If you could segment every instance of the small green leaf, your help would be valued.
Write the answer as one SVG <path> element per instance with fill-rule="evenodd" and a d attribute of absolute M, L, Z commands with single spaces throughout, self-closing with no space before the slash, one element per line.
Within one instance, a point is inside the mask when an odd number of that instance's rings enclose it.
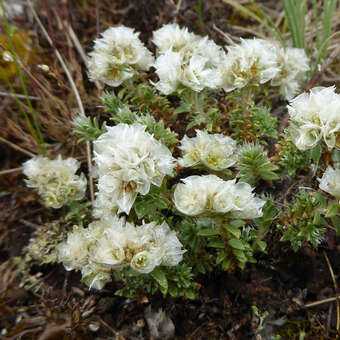
<path fill-rule="evenodd" d="M 221 251 L 217 257 L 216 260 L 216 264 L 220 264 L 221 262 L 225 260 L 226 256 L 225 252 L 223 251 Z"/>
<path fill-rule="evenodd" d="M 164 290 L 165 292 L 166 293 L 168 289 L 168 281 L 165 274 L 161 268 L 159 267 L 158 267 L 154 269 L 150 274 Z"/>
<path fill-rule="evenodd" d="M 233 220 L 230 224 L 231 226 L 239 228 L 239 227 L 243 227 L 245 225 L 245 221 L 241 220 Z"/>
<path fill-rule="evenodd" d="M 196 293 L 192 290 L 188 290 L 185 292 L 185 296 L 190 299 L 193 300 L 196 298 Z"/>
<path fill-rule="evenodd" d="M 237 226 L 229 225 L 224 225 L 223 227 L 233 236 L 238 239 L 240 238 L 241 233 Z"/>
<path fill-rule="evenodd" d="M 175 109 L 174 114 L 179 114 L 189 112 L 191 111 L 191 105 L 192 107 L 191 103 L 185 103 Z"/>
<path fill-rule="evenodd" d="M 310 154 L 311 158 L 316 165 L 318 165 L 322 152 L 322 147 L 320 143 L 319 144 L 315 146 L 311 151 L 310 149 Z"/>
<path fill-rule="evenodd" d="M 225 245 L 223 241 L 221 240 L 215 240 L 217 241 L 212 241 L 208 243 L 208 246 L 211 247 L 220 249 L 224 249 L 225 247 Z"/>
<path fill-rule="evenodd" d="M 228 244 L 232 247 L 236 249 L 243 250 L 245 250 L 245 246 L 243 245 L 242 241 L 238 240 L 240 239 L 233 238 L 228 241 Z"/>
<path fill-rule="evenodd" d="M 266 242 L 260 240 L 259 239 L 256 243 L 258 247 L 261 252 L 265 252 L 267 246 Z"/>
<path fill-rule="evenodd" d="M 331 218 L 331 219 L 333 226 L 336 231 L 336 235 L 339 236 L 340 236 L 340 218 L 336 216 L 332 217 Z"/>
<path fill-rule="evenodd" d="M 222 265 L 222 269 L 226 271 L 231 267 L 231 263 L 232 263 L 230 259 L 223 261 Z"/>
<path fill-rule="evenodd" d="M 203 236 L 207 237 L 212 236 L 220 235 L 220 231 L 218 229 L 214 229 L 208 228 L 210 229 L 202 229 L 197 232 L 198 237 L 199 236 Z"/>
<path fill-rule="evenodd" d="M 339 214 L 340 207 L 339 204 L 332 204 L 334 205 L 330 205 L 327 210 L 326 217 L 329 218 L 333 217 Z"/>

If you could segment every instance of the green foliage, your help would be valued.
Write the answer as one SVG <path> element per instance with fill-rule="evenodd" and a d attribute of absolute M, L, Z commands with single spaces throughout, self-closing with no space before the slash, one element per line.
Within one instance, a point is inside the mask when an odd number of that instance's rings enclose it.
<path fill-rule="evenodd" d="M 155 221 L 160 223 L 164 221 L 164 210 L 170 209 L 172 204 L 169 199 L 169 195 L 170 195 L 165 186 L 159 187 L 152 185 L 149 193 L 144 196 L 140 195 L 138 196 L 134 205 L 134 209 L 138 219 L 141 220 L 143 219 L 149 222 Z"/>
<path fill-rule="evenodd" d="M 338 0 L 324 0 L 321 12 L 320 14 L 320 6 L 317 0 L 312 0 L 313 4 L 314 16 L 314 22 L 316 30 L 316 47 L 318 52 L 317 59 L 314 66 L 314 73 L 316 72 L 319 64 L 323 62 L 326 56 L 328 49 L 330 39 L 332 36 L 332 25 L 335 12 L 338 4 Z M 321 37 L 319 31 L 319 26 L 321 20 L 322 26 Z"/>
<path fill-rule="evenodd" d="M 279 142 L 277 145 L 277 151 L 278 153 L 276 158 L 274 159 L 278 160 L 278 164 L 280 168 L 280 172 L 283 174 L 287 174 L 294 178 L 298 170 L 304 170 L 310 165 L 312 160 L 310 151 L 302 151 L 298 149 L 292 141 L 288 132 Z"/>
<path fill-rule="evenodd" d="M 267 311 L 261 312 L 256 306 L 252 306 L 253 313 L 257 316 L 259 320 L 257 328 L 258 332 L 259 331 L 263 330 L 264 326 L 264 322 L 267 317 L 269 316 L 269 312 Z"/>
<path fill-rule="evenodd" d="M 92 207 L 92 202 L 86 202 L 72 201 L 68 206 L 70 210 L 69 213 L 67 213 L 65 217 L 65 221 L 72 221 L 78 225 L 82 227 L 90 222 L 91 212 L 90 208 Z"/>
<path fill-rule="evenodd" d="M 254 106 L 245 111 L 241 108 L 234 111 L 230 118 L 229 124 L 233 131 L 231 136 L 240 142 L 249 141 L 254 141 L 264 144 L 268 144 L 263 138 L 270 138 L 277 139 L 277 119 L 271 116 L 269 108 L 264 106 Z"/>
<path fill-rule="evenodd" d="M 306 49 L 305 38 L 305 20 L 307 8 L 306 5 L 306 1 L 284 0 L 280 0 L 283 7 L 285 13 L 285 17 L 288 23 L 288 26 L 291 33 L 294 47 Z"/>
<path fill-rule="evenodd" d="M 305 245 L 309 242 L 316 248 L 323 240 L 323 235 L 328 224 L 323 216 L 327 205 L 325 198 L 318 193 L 311 193 L 306 191 L 302 191 L 296 196 L 296 200 L 295 204 L 289 204 L 286 211 L 282 214 L 278 228 L 283 234 L 281 241 L 289 241 L 294 251 L 297 251 L 300 247 Z"/>
<path fill-rule="evenodd" d="M 245 227 L 245 221 L 239 220 L 230 220 L 223 216 L 218 215 L 210 218 L 201 218 L 196 220 L 191 218 L 186 218 L 180 223 L 178 227 L 181 231 L 181 240 L 185 246 L 191 247 L 191 252 L 186 255 L 186 261 L 188 261 L 194 270 L 203 274 L 212 270 L 213 258 L 212 253 L 207 253 L 208 249 L 215 249 L 215 261 L 224 271 L 232 271 L 237 267 L 244 269 L 246 262 L 255 262 L 253 255 L 256 249 L 264 251 L 267 245 L 261 240 L 257 229 Z"/>
<path fill-rule="evenodd" d="M 255 219 L 254 221 L 258 229 L 253 229 L 252 234 L 255 231 L 256 236 L 253 242 L 253 247 L 255 250 L 258 249 L 261 251 L 265 251 L 266 245 L 263 239 L 272 226 L 273 222 L 277 220 L 279 216 L 279 210 L 276 206 L 272 198 L 267 198 L 266 202 L 262 209 L 263 215 L 260 217 Z"/>
<path fill-rule="evenodd" d="M 261 179 L 268 181 L 280 179 L 277 173 L 274 173 L 278 170 L 278 166 L 272 163 L 268 157 L 262 145 L 250 143 L 243 146 L 240 151 L 239 155 L 239 159 L 237 165 L 239 171 L 238 176 L 241 180 L 248 183 L 253 186 Z"/>
<path fill-rule="evenodd" d="M 82 115 L 78 115 L 72 122 L 74 127 L 73 133 L 82 135 L 83 137 L 78 140 L 78 144 L 79 143 L 86 141 L 91 141 L 95 140 L 102 134 L 106 132 L 106 125 L 105 121 L 104 124 L 100 127 L 98 123 L 96 118 L 91 119 L 91 117 L 86 116 Z"/>
<path fill-rule="evenodd" d="M 220 120 L 220 115 L 219 111 L 217 107 L 217 101 L 214 97 L 209 96 L 207 91 L 196 92 L 188 88 L 184 88 L 177 90 L 176 94 L 181 100 L 180 106 L 175 109 L 174 114 L 177 115 L 187 113 L 187 119 L 190 121 L 186 128 L 187 131 L 193 128 L 198 126 L 203 125 L 207 131 L 212 131 L 214 127 L 219 126 Z"/>
<path fill-rule="evenodd" d="M 119 100 L 124 103 L 127 104 L 136 111 L 139 111 L 143 113 L 149 113 L 153 115 L 161 114 L 166 115 L 171 114 L 173 110 L 169 101 L 166 96 L 159 94 L 155 87 L 151 87 L 147 82 L 142 82 L 137 85 L 133 85 L 132 87 L 126 87 L 119 91 L 118 96 Z"/>
<path fill-rule="evenodd" d="M 118 290 L 115 294 L 120 296 L 124 296 L 128 298 L 139 298 L 146 294 L 154 294 L 158 291 L 162 293 L 164 297 L 169 294 L 171 296 L 176 297 L 183 296 L 192 299 L 196 298 L 198 285 L 193 280 L 192 268 L 183 263 L 173 267 L 157 267 L 149 274 L 139 274 L 129 269 L 119 272 L 115 272 L 116 279 L 125 281 L 125 285 L 122 289 Z"/>
<path fill-rule="evenodd" d="M 130 98 L 121 94 L 127 88 L 125 88 L 117 95 L 113 92 L 104 94 L 102 98 L 105 110 L 111 115 L 111 119 L 118 124 L 121 123 L 132 124 L 135 122 L 146 126 L 146 131 L 154 135 L 155 138 L 170 147 L 172 147 L 178 143 L 177 134 L 164 126 L 164 121 L 158 121 L 151 115 L 147 101 L 143 106 L 141 111 L 133 112 L 130 108 L 128 103 L 129 99 L 134 100 L 131 106 L 134 109 L 138 110 L 141 106 L 137 100 L 139 97 Z M 143 87 L 139 88 L 143 90 Z M 123 99 L 119 98 L 123 96 Z M 167 103 L 163 105 L 168 105 Z M 163 101 L 159 101 L 158 103 Z"/>
<path fill-rule="evenodd" d="M 185 248 L 189 248 L 191 250 L 185 254 L 185 259 L 186 263 L 189 263 L 192 268 L 193 272 L 197 273 L 196 272 L 204 274 L 212 270 L 214 261 L 213 255 L 208 253 L 205 248 L 206 248 L 208 242 L 207 233 L 209 234 L 210 228 L 206 226 L 206 223 L 200 223 L 196 219 L 186 216 L 183 217 L 183 218 L 176 226 L 179 231 L 179 236 L 180 240 Z M 215 231 L 213 230 L 212 234 L 219 234 L 219 231 Z"/>
<path fill-rule="evenodd" d="M 253 256 L 254 252 L 251 242 L 256 236 L 255 234 L 251 235 L 249 233 L 250 228 L 245 228 L 245 222 L 240 220 L 235 220 L 222 225 L 222 232 L 221 232 L 224 243 L 224 247 L 219 247 L 218 255 L 216 259 L 216 263 L 221 265 L 222 269 L 227 271 L 231 271 L 235 269 L 236 266 L 243 270 L 247 262 L 256 262 Z M 215 246 L 216 247 L 215 243 L 211 242 L 209 246 Z"/>

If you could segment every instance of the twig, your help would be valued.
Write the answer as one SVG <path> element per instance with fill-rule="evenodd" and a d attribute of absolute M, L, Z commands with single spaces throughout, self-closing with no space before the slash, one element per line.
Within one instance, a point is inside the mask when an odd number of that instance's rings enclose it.
<path fill-rule="evenodd" d="M 22 99 L 30 98 L 28 99 L 33 100 L 40 100 L 40 98 L 39 97 L 31 96 L 26 97 L 25 95 L 20 94 L 16 94 L 4 92 L 0 91 L 0 96 L 7 97 L 16 97 Z"/>
<path fill-rule="evenodd" d="M 103 320 L 100 317 L 99 319 L 100 323 L 101 323 L 115 335 L 116 339 L 117 340 L 125 340 L 125 338 L 119 334 L 120 333 L 116 331 Z"/>
<path fill-rule="evenodd" d="M 19 167 L 15 168 L 9 169 L 1 171 L 0 172 L 0 176 L 3 175 L 12 173 L 17 172 L 22 170 L 22 167 Z"/>
<path fill-rule="evenodd" d="M 337 320 L 336 329 L 339 334 L 340 331 L 340 302 L 338 292 L 338 286 L 335 277 L 334 272 L 328 257 L 324 250 L 323 254 L 325 258 L 332 278 L 336 296 L 337 314 Z"/>
<path fill-rule="evenodd" d="M 82 59 L 85 65 L 87 64 L 87 57 L 85 52 L 77 36 L 72 28 L 72 27 L 68 22 L 64 21 L 63 23 L 68 30 L 69 35 L 74 45 Z M 94 82 L 98 90 L 102 90 L 102 87 L 99 81 L 96 81 Z"/>
<path fill-rule="evenodd" d="M 26 226 L 36 229 L 41 229 L 41 225 L 36 224 L 28 221 L 24 219 L 20 219 L 19 222 L 20 222 Z"/>
<path fill-rule="evenodd" d="M 54 50 L 58 59 L 63 68 L 68 79 L 77 101 L 80 112 L 81 115 L 85 116 L 85 112 L 83 104 L 81 100 L 80 95 L 77 89 L 73 79 L 61 55 L 57 49 Z M 94 191 L 92 171 L 92 160 L 90 142 L 87 141 L 86 144 L 87 159 L 89 174 L 89 180 L 91 200 L 93 203 L 94 199 Z M 53 43 L 49 35 L 40 20 L 30 0 L 26 0 L 31 10 L 33 15 L 41 29 L 43 33 L 49 44 L 53 47 Z"/>
<path fill-rule="evenodd" d="M 329 298 L 314 302 L 310 303 L 304 305 L 304 307 L 308 307 L 306 308 L 317 306 L 325 303 L 332 302 L 337 300 L 337 297 L 336 296 L 334 297 Z"/>
<path fill-rule="evenodd" d="M 37 156 L 35 154 L 31 153 L 31 152 L 24 149 L 9 141 L 4 138 L 0 137 L 0 141 L 1 141 L 6 144 L 12 147 L 12 148 L 17 150 L 31 157 Z"/>
<path fill-rule="evenodd" d="M 323 74 L 328 68 L 332 63 L 339 53 L 340 51 L 340 44 L 330 55 L 326 61 L 323 64 L 318 72 L 316 72 L 312 79 L 309 81 L 305 88 L 305 91 L 308 91 L 315 86 L 320 79 Z"/>

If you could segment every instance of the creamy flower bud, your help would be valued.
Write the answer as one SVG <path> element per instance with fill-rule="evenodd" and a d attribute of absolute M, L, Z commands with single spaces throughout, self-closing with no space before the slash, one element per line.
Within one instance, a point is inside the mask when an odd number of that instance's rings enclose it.
<path fill-rule="evenodd" d="M 291 100 L 289 105 L 287 106 L 290 117 L 290 125 L 292 140 L 299 150 L 306 150 L 311 149 L 317 145 L 322 139 L 329 149 L 340 148 L 340 95 L 335 92 L 335 87 L 317 87 L 312 89 L 308 93 L 304 93 Z"/>
<path fill-rule="evenodd" d="M 131 78 L 134 74 L 135 70 L 148 70 L 154 61 L 151 53 L 143 44 L 138 37 L 139 33 L 135 33 L 133 29 L 123 26 L 116 27 L 111 27 L 102 33 L 102 37 L 95 40 L 94 49 L 89 55 L 88 66 L 89 78 L 94 81 L 99 80 L 111 86 L 118 86 L 127 79 Z"/>
<path fill-rule="evenodd" d="M 85 195 L 87 183 L 85 176 L 82 173 L 79 177 L 76 172 L 81 164 L 74 158 L 68 158 L 63 161 L 60 155 L 55 160 L 51 160 L 45 157 L 39 156 L 34 157 L 23 164 L 23 172 L 28 178 L 25 183 L 29 187 L 36 188 L 41 196 L 45 205 L 48 207 L 59 208 L 69 203 L 83 199 Z"/>
<path fill-rule="evenodd" d="M 145 131 L 146 126 L 136 123 L 132 125 L 122 124 L 112 127 L 107 127 L 108 131 L 100 136 L 94 143 L 94 159 L 96 163 L 99 177 L 98 187 L 99 191 L 95 204 L 95 215 L 99 217 L 108 210 L 114 211 L 115 207 L 121 212 L 129 213 L 133 205 L 138 194 L 145 195 L 149 192 L 151 185 L 161 186 L 165 176 L 171 174 L 175 165 L 174 160 L 168 148 L 157 140 L 151 135 Z M 108 203 L 108 207 L 101 207 L 102 202 L 104 204 Z"/>
<path fill-rule="evenodd" d="M 223 170 L 232 166 L 237 162 L 236 142 L 232 138 L 219 134 L 208 134 L 207 132 L 196 130 L 197 137 L 189 138 L 186 136 L 182 139 L 180 148 L 183 154 L 183 158 L 179 160 L 179 165 L 187 167 L 196 165 L 201 162 L 210 169 L 218 171 Z"/>
<path fill-rule="evenodd" d="M 318 181 L 321 183 L 319 185 L 320 189 L 330 194 L 338 199 L 340 199 L 340 169 L 334 169 L 333 167 L 329 166 L 328 166 L 321 179 L 319 177 Z"/>
<path fill-rule="evenodd" d="M 224 62 L 224 66 L 222 70 L 222 86 L 226 92 L 236 89 L 240 89 L 249 84 L 262 84 L 276 77 L 279 71 L 278 59 L 275 45 L 267 41 L 260 39 L 241 39 L 241 43 L 238 45 L 227 46 L 228 52 Z"/>
<path fill-rule="evenodd" d="M 184 179 L 176 187 L 174 194 L 174 202 L 177 209 L 185 215 L 194 216 L 203 214 L 226 213 L 230 213 L 230 217 L 249 219 L 256 218 L 262 216 L 262 208 L 265 203 L 264 200 L 254 197 L 253 190 L 249 184 L 241 182 L 236 183 L 236 180 L 225 181 L 214 175 L 207 175 L 205 176 L 191 176 Z"/>

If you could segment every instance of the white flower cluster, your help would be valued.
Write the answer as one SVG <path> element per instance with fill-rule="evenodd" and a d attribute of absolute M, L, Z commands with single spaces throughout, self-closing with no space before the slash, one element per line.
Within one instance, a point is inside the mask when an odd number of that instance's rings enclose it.
<path fill-rule="evenodd" d="M 260 39 L 242 39 L 240 44 L 227 47 L 228 51 L 223 71 L 223 87 L 226 92 L 236 89 L 240 89 L 249 84 L 262 84 L 274 78 L 278 74 L 279 70 L 275 45 L 274 45 L 267 41 Z"/>
<path fill-rule="evenodd" d="M 138 194 L 145 195 L 149 192 L 151 184 L 161 186 L 164 177 L 171 174 L 175 165 L 174 160 L 168 148 L 145 131 L 146 126 L 136 123 L 129 125 L 121 123 L 113 127 L 107 127 L 107 132 L 101 135 L 94 143 L 94 159 L 96 163 L 99 177 L 98 184 L 99 191 L 94 204 L 94 217 L 100 217 L 110 215 L 118 210 L 118 213 L 122 212 L 129 213 L 133 205 Z"/>
<path fill-rule="evenodd" d="M 88 228 L 75 227 L 73 232 L 69 233 L 66 241 L 58 246 L 59 261 L 62 262 L 67 270 L 81 270 L 83 281 L 91 288 L 102 289 L 106 283 L 111 281 L 112 270 L 120 270 L 129 266 L 137 272 L 142 273 L 149 273 L 154 270 L 156 266 L 175 266 L 182 261 L 184 250 L 174 231 L 171 231 L 166 223 L 159 225 L 155 223 L 144 224 L 140 226 L 136 226 L 130 223 L 125 222 L 125 219 L 115 216 L 104 219 L 91 223 Z"/>
<path fill-rule="evenodd" d="M 68 158 L 63 160 L 60 155 L 55 160 L 51 160 L 45 157 L 39 156 L 34 157 L 23 164 L 23 173 L 29 179 L 25 180 L 28 187 L 35 188 L 37 189 L 47 207 L 58 208 L 73 201 L 81 200 L 85 196 L 87 182 L 83 172 L 79 177 L 76 173 L 80 165 L 80 164 L 75 158 Z"/>
<path fill-rule="evenodd" d="M 294 143 L 298 149 L 303 150 L 313 149 L 322 139 L 330 150 L 335 147 L 340 148 L 340 95 L 335 92 L 335 87 L 317 87 L 312 89 L 309 93 L 303 93 L 292 100 L 288 106 L 288 110 L 290 117 L 290 121 L 291 135 Z"/>
<path fill-rule="evenodd" d="M 319 188 L 320 186 L 320 189 L 330 194 L 335 197 L 340 201 L 340 169 L 334 169 L 333 167 L 329 166 L 328 166 L 321 179 L 317 179 L 320 183 Z"/>
<path fill-rule="evenodd" d="M 262 208 L 265 203 L 265 201 L 254 196 L 252 192 L 253 188 L 249 184 L 241 182 L 236 183 L 236 180 L 225 181 L 214 175 L 207 175 L 205 176 L 191 176 L 184 179 L 177 186 L 174 193 L 174 202 L 177 209 L 185 215 L 194 216 L 202 214 L 221 213 L 229 213 L 232 218 L 252 219 L 262 216 Z"/>
<path fill-rule="evenodd" d="M 277 48 L 277 53 L 279 69 L 278 73 L 271 81 L 271 86 L 278 86 L 280 93 L 282 97 L 288 100 L 292 99 L 295 95 L 299 93 L 301 83 L 306 79 L 306 75 L 310 68 L 309 63 L 309 59 L 305 53 L 304 49 L 296 48 Z"/>
<path fill-rule="evenodd" d="M 227 92 L 236 89 L 240 89 L 250 84 L 261 84 L 271 81 L 271 85 L 279 87 L 280 92 L 285 99 L 290 99 L 297 94 L 309 68 L 309 61 L 303 49 L 291 48 L 284 49 L 268 41 L 260 39 L 241 39 L 241 43 L 226 47 L 228 54 L 222 48 L 206 37 L 202 37 L 180 27 L 176 24 L 168 24 L 153 32 L 153 42 L 157 47 L 156 51 L 157 57 L 155 61 L 151 53 L 143 44 L 134 30 L 125 26 L 111 27 L 102 33 L 102 37 L 95 40 L 94 49 L 89 55 L 88 66 L 88 72 L 91 80 L 99 80 L 111 86 L 118 86 L 124 81 L 132 77 L 136 70 L 148 70 L 151 66 L 155 67 L 159 80 L 155 85 L 158 90 L 166 95 L 173 93 L 180 87 L 186 87 L 198 92 L 207 89 L 215 90 L 223 88 Z"/>
<path fill-rule="evenodd" d="M 95 40 L 94 49 L 89 55 L 88 66 L 89 78 L 92 80 L 99 80 L 113 87 L 118 86 L 127 79 L 131 78 L 136 70 L 148 70 L 152 64 L 154 59 L 151 53 L 143 44 L 138 37 L 139 33 L 135 33 L 133 29 L 123 26 L 119 26 L 117 27 L 111 27 L 102 33 L 102 38 L 97 39 Z"/>
<path fill-rule="evenodd" d="M 217 170 L 218 171 L 226 169 L 234 165 L 237 160 L 237 149 L 236 142 L 230 137 L 219 134 L 208 134 L 207 132 L 196 130 L 197 136 L 192 138 L 185 136 L 182 138 L 180 148 L 183 154 L 183 158 L 178 160 L 181 166 L 188 167 L 194 166 L 200 163 L 213 170 Z"/>
<path fill-rule="evenodd" d="M 240 44 L 227 47 L 228 52 L 226 56 L 222 75 L 222 86 L 226 92 L 236 89 L 240 89 L 250 84 L 263 84 L 270 81 L 272 86 L 279 86 L 280 92 L 285 99 L 289 99 L 298 93 L 300 86 L 300 82 L 304 80 L 306 73 L 309 69 L 309 61 L 303 49 L 291 48 L 283 49 L 268 41 L 260 39 L 242 39 Z"/>
<path fill-rule="evenodd" d="M 173 93 L 181 85 L 198 92 L 205 88 L 212 89 L 216 89 L 220 87 L 221 79 L 219 71 L 225 54 L 221 47 L 217 46 L 214 42 L 206 37 L 202 37 L 188 31 L 187 28 L 181 28 L 176 24 L 167 24 L 153 33 L 153 41 L 157 48 L 157 56 L 154 66 L 159 77 L 159 82 L 155 84 L 158 90 L 167 95 Z"/>

